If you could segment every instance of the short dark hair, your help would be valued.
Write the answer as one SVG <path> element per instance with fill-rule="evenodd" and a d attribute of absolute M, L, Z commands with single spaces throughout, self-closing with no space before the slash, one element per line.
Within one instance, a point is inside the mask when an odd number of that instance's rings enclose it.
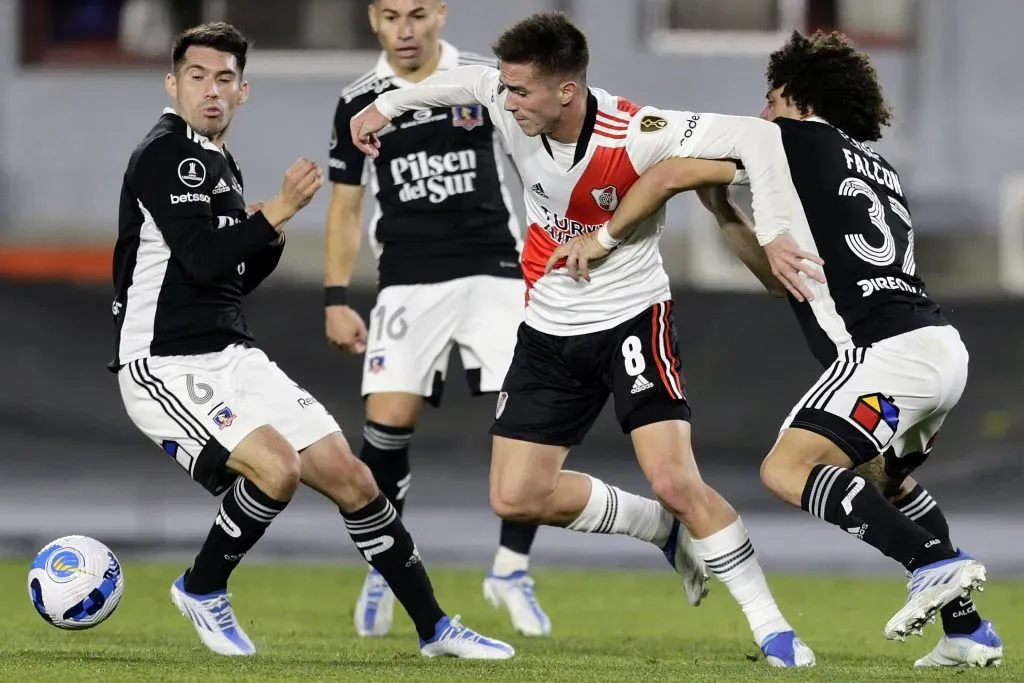
<path fill-rule="evenodd" d="M 552 12 L 535 14 L 519 22 L 502 33 L 491 48 L 500 61 L 515 64 L 532 64 L 543 76 L 573 76 L 584 77 L 589 63 L 589 49 L 585 35 L 564 13 Z"/>
<path fill-rule="evenodd" d="M 172 51 L 172 69 L 174 73 L 178 72 L 184 62 L 185 54 L 189 47 L 195 46 L 212 48 L 221 52 L 229 53 L 235 56 L 240 76 L 244 71 L 251 42 L 242 32 L 232 25 L 225 22 L 209 22 L 187 29 L 176 37 Z"/>
<path fill-rule="evenodd" d="M 784 96 L 791 98 L 796 106 L 805 112 L 809 109 L 852 137 L 861 141 L 876 141 L 882 137 L 882 127 L 890 125 L 892 118 L 892 110 L 885 100 L 877 73 L 868 55 L 857 50 L 851 41 L 840 32 L 816 32 L 809 38 L 795 31 L 783 47 L 771 54 L 766 74 L 770 90 L 782 87 Z"/>

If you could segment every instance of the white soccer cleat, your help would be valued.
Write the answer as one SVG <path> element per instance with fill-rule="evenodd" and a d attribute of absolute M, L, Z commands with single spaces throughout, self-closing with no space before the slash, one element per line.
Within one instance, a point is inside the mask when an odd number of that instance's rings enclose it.
<path fill-rule="evenodd" d="M 694 549 L 691 536 L 685 526 L 675 519 L 667 543 L 662 547 L 662 551 L 668 562 L 680 576 L 689 603 L 694 606 L 698 606 L 709 591 L 707 569 L 705 563 L 696 553 Z"/>
<path fill-rule="evenodd" d="M 172 602 L 191 621 L 204 645 L 217 654 L 229 656 L 247 656 L 254 655 L 256 651 L 252 642 L 240 626 L 234 614 L 229 601 L 230 594 L 223 590 L 205 595 L 190 594 L 184 589 L 184 573 L 172 585 L 170 593 Z"/>
<path fill-rule="evenodd" d="M 773 667 L 782 668 L 791 668 L 812 667 L 816 666 L 816 659 L 812 650 L 796 636 L 795 631 L 783 631 L 770 634 L 760 646 L 768 664 Z"/>
<path fill-rule="evenodd" d="M 384 578 L 377 570 L 370 568 L 365 579 L 355 607 L 354 618 L 354 626 L 358 635 L 364 637 L 380 637 L 389 634 L 392 625 L 395 599 L 394 594 Z"/>
<path fill-rule="evenodd" d="M 503 577 L 488 574 L 483 583 L 484 597 L 496 608 L 504 605 L 509 613 L 514 629 L 522 635 L 536 637 L 549 635 L 551 631 L 551 621 L 540 606 L 534 591 L 534 582 L 526 571 L 517 571 Z"/>
<path fill-rule="evenodd" d="M 945 635 L 930 653 L 914 662 L 914 668 L 932 667 L 1000 667 L 1003 651 L 1002 642 L 990 621 L 983 620 L 981 626 L 971 634 L 963 634 Z"/>
<path fill-rule="evenodd" d="M 887 639 L 903 641 L 909 634 L 923 635 L 923 625 L 934 622 L 936 613 L 943 607 L 957 598 L 968 596 L 973 589 L 981 590 L 986 578 L 986 570 L 982 564 L 959 550 L 957 556 L 921 567 L 912 573 L 908 586 L 908 596 L 905 604 L 886 624 L 884 634 Z"/>
<path fill-rule="evenodd" d="M 423 656 L 432 657 L 444 656 L 468 659 L 508 659 L 514 656 L 514 649 L 509 644 L 483 636 L 462 625 L 458 615 L 451 619 L 444 617 L 436 624 L 434 636 L 429 640 L 420 640 L 420 651 Z"/>

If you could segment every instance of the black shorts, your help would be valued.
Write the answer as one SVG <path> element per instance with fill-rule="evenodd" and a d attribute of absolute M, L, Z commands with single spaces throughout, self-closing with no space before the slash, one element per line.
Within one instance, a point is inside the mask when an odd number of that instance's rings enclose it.
<path fill-rule="evenodd" d="M 654 422 L 690 419 L 690 410 L 686 399 L 671 301 L 656 304 L 637 316 L 610 329 L 576 336 L 554 336 L 537 331 L 524 323 L 520 325 L 514 355 L 497 402 L 495 421 L 490 434 L 540 444 L 571 446 L 580 444 L 606 403 L 609 394 L 613 395 L 616 415 L 624 434 Z"/>

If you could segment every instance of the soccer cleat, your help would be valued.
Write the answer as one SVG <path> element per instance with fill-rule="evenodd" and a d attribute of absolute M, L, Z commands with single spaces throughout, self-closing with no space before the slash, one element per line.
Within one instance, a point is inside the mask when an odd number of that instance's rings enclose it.
<path fill-rule="evenodd" d="M 525 636 L 545 636 L 551 634 L 551 621 L 540 606 L 534 591 L 534 581 L 526 571 L 516 571 L 506 576 L 497 576 L 491 573 L 485 578 L 483 585 L 484 596 L 496 609 L 503 604 L 509 612 L 514 630 Z"/>
<path fill-rule="evenodd" d="M 392 627 L 395 597 L 387 582 L 379 572 L 371 567 L 365 579 L 355 607 L 354 618 L 355 629 L 358 635 L 364 637 L 378 637 L 387 635 Z"/>
<path fill-rule="evenodd" d="M 668 540 L 662 548 L 663 553 L 669 563 L 680 576 L 689 602 L 694 606 L 698 606 L 709 591 L 708 582 L 708 575 L 705 563 L 695 554 L 688 530 L 676 519 L 673 523 Z"/>
<path fill-rule="evenodd" d="M 514 649 L 506 643 L 485 637 L 460 624 L 460 616 L 451 619 L 444 617 L 436 624 L 434 636 L 429 640 L 420 639 L 420 651 L 423 656 L 430 657 L 445 656 L 468 659 L 510 659 L 514 654 Z"/>
<path fill-rule="evenodd" d="M 228 656 L 247 656 L 255 654 L 255 646 L 239 625 L 230 604 L 230 594 L 223 590 L 204 595 L 198 595 L 187 592 L 184 587 L 184 573 L 171 585 L 171 601 L 192 623 L 204 644 L 215 653 Z"/>
<path fill-rule="evenodd" d="M 968 596 L 973 589 L 981 590 L 986 578 L 986 569 L 982 564 L 959 550 L 955 557 L 927 565 L 912 572 L 908 587 L 908 596 L 904 605 L 886 624 L 884 634 L 887 639 L 903 641 L 910 634 L 923 635 L 923 625 L 934 622 L 936 613 L 956 598 Z"/>
<path fill-rule="evenodd" d="M 971 634 L 947 634 L 940 640 L 932 651 L 914 663 L 915 668 L 932 667 L 979 667 L 1000 666 L 1002 658 L 1002 642 L 989 620 L 983 620 L 981 626 Z"/>
<path fill-rule="evenodd" d="M 760 646 L 768 664 L 773 667 L 785 668 L 806 667 L 813 667 L 816 663 L 816 659 L 812 650 L 796 636 L 795 631 L 782 631 L 773 633 L 766 637 Z"/>

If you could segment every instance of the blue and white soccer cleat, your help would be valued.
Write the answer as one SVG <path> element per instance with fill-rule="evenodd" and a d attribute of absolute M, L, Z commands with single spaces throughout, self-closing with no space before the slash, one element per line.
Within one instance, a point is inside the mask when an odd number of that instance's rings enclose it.
<path fill-rule="evenodd" d="M 509 644 L 483 636 L 462 625 L 458 615 L 451 619 L 444 617 L 436 624 L 434 636 L 429 640 L 420 639 L 420 650 L 422 655 L 428 657 L 444 656 L 469 659 L 508 659 L 514 656 L 514 649 Z"/>
<path fill-rule="evenodd" d="M 923 566 L 912 572 L 908 586 L 908 596 L 905 604 L 886 624 L 884 634 L 887 639 L 903 641 L 910 634 L 923 635 L 923 627 L 928 623 L 934 622 L 936 613 L 943 607 L 957 598 L 969 595 L 972 590 L 983 590 L 983 585 L 986 580 L 986 569 L 982 564 L 961 550 L 955 557 Z"/>
<path fill-rule="evenodd" d="M 504 605 L 509 613 L 514 629 L 522 635 L 536 637 L 549 635 L 551 631 L 551 621 L 540 606 L 534 590 L 534 581 L 526 571 L 516 571 L 506 576 L 499 576 L 489 573 L 483 583 L 484 597 L 496 608 Z"/>
<path fill-rule="evenodd" d="M 376 570 L 371 567 L 367 574 L 357 601 L 354 614 L 354 626 L 358 635 L 364 637 L 378 637 L 387 635 L 392 627 L 395 597 L 384 577 Z"/>
<path fill-rule="evenodd" d="M 983 620 L 981 626 L 971 634 L 961 634 L 945 635 L 930 653 L 919 659 L 914 664 L 915 668 L 932 667 L 979 667 L 1000 666 L 1003 652 L 1002 642 L 990 621 Z"/>
<path fill-rule="evenodd" d="M 695 553 L 690 535 L 685 526 L 675 519 L 666 544 L 662 547 L 662 551 L 668 562 L 680 576 L 687 598 L 691 605 L 698 606 L 709 591 L 707 569 L 703 560 Z"/>
<path fill-rule="evenodd" d="M 796 636 L 795 631 L 782 631 L 773 633 L 766 637 L 760 646 L 768 664 L 773 667 L 785 668 L 806 667 L 812 667 L 816 665 L 816 659 L 812 650 Z"/>
<path fill-rule="evenodd" d="M 170 593 L 172 601 L 185 616 L 189 618 L 199 635 L 202 642 L 212 651 L 220 655 L 235 656 L 247 656 L 255 654 L 256 650 L 252 642 L 240 626 L 234 614 L 229 601 L 230 594 L 223 590 L 205 595 L 189 594 L 184 587 L 184 573 L 172 585 Z"/>

